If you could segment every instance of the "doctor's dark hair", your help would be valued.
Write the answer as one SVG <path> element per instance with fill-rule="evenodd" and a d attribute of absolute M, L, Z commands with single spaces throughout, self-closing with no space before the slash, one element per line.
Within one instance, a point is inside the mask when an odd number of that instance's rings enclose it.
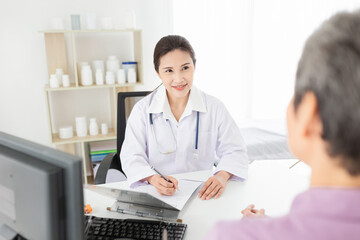
<path fill-rule="evenodd" d="M 192 47 L 188 41 L 188 40 L 181 36 L 177 35 L 169 35 L 160 39 L 156 45 L 154 51 L 153 59 L 155 71 L 159 73 L 160 58 L 168 53 L 177 49 L 184 51 L 188 53 L 192 59 L 195 66 L 196 61 L 195 54 L 195 53 Z"/>
<path fill-rule="evenodd" d="M 329 155 L 333 157 L 339 157 L 341 160 L 340 164 L 353 176 L 360 175 L 360 66 L 360 10 L 352 13 L 344 12 L 337 14 L 322 24 L 320 28 L 313 33 L 306 42 L 298 67 L 296 75 L 294 105 L 296 110 L 306 92 L 313 92 L 317 100 L 319 115 L 321 119 L 323 128 L 322 137 L 327 143 L 327 150 Z"/>

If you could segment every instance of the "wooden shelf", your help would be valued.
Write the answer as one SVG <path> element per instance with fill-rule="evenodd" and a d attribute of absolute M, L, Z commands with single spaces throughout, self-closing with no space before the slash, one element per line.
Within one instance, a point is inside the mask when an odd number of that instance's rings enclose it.
<path fill-rule="evenodd" d="M 40 30 L 37 32 L 42 33 L 67 33 L 71 32 L 71 30 L 67 30 L 63 29 L 65 30 Z"/>
<path fill-rule="evenodd" d="M 70 86 L 69 87 L 65 87 L 61 86 L 57 88 L 52 88 L 48 85 L 50 84 L 46 84 L 44 90 L 47 91 L 63 91 L 72 90 L 76 89 L 76 87 L 75 83 L 70 83 Z"/>
<path fill-rule="evenodd" d="M 62 68 L 64 73 L 69 75 L 71 82 L 69 87 L 50 88 L 49 83 L 44 86 L 51 143 L 56 145 L 57 149 L 73 154 L 80 155 L 83 159 L 84 182 L 91 182 L 93 173 L 88 144 L 89 142 L 110 140 L 116 140 L 116 131 L 117 125 L 116 121 L 117 111 L 117 93 L 120 91 L 132 91 L 134 86 L 139 86 L 144 84 L 143 75 L 143 60 L 142 37 L 142 30 L 138 29 L 119 29 L 105 30 L 101 29 L 91 30 L 44 30 L 38 31 L 44 35 L 48 76 L 55 73 L 57 68 Z M 79 63 L 102 59 L 105 60 L 110 55 L 115 55 L 120 57 L 120 59 L 130 59 L 137 62 L 137 82 L 121 84 L 81 86 L 80 78 Z M 74 130 L 74 137 L 67 139 L 60 139 L 58 133 L 54 134 L 53 132 L 57 132 L 60 126 L 69 125 L 76 116 L 83 116 L 87 118 L 96 118 L 101 122 L 109 123 L 109 133 L 105 135 L 99 134 L 96 136 L 77 137 Z M 78 90 L 89 90 L 87 91 L 76 91 Z"/>
<path fill-rule="evenodd" d="M 114 88 L 123 87 L 130 87 L 144 85 L 141 83 L 134 83 L 116 84 L 112 84 L 110 85 L 106 84 L 102 85 L 98 85 L 82 86 L 81 85 L 77 87 L 76 87 L 75 83 L 71 83 L 69 87 L 64 87 L 60 86 L 59 88 L 50 88 L 49 84 L 46 84 L 44 90 L 49 92 L 52 91 L 60 91 L 79 90 L 96 89 L 105 88 L 109 88 L 116 87 Z"/>
<path fill-rule="evenodd" d="M 74 137 L 67 139 L 60 139 L 58 133 L 52 134 L 52 143 L 55 144 L 67 144 L 72 143 L 91 142 L 96 141 L 111 140 L 116 139 L 116 133 L 113 129 L 109 129 L 109 130 L 108 134 L 104 135 L 100 133 L 98 135 L 94 136 L 90 136 L 90 135 L 83 137 L 78 137 L 76 136 L 76 132 L 73 133 Z"/>

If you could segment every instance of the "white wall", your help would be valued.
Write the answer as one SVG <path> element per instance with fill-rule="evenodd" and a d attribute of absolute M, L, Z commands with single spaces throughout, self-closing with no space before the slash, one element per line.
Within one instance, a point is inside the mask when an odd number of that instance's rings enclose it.
<path fill-rule="evenodd" d="M 356 0 L 270 0 L 205 0 L 201 1 L 185 0 L 174 0 L 174 33 L 185 36 L 193 46 L 197 55 L 197 66 L 195 83 L 204 91 L 215 96 L 223 101 L 236 121 L 240 125 L 247 119 L 261 119 L 272 120 L 277 119 L 283 122 L 287 105 L 292 95 L 296 69 L 305 40 L 319 24 L 337 11 L 360 8 L 360 2 Z"/>
<path fill-rule="evenodd" d="M 165 0 L 53 0 L 17 0 L 13 1 L 1 1 L 0 6 L 0 130 L 18 136 L 47 145 L 50 144 L 50 136 L 46 112 L 44 86 L 48 78 L 43 34 L 37 31 L 50 28 L 50 21 L 52 17 L 65 17 L 66 28 L 70 29 L 70 14 L 79 14 L 83 16 L 88 12 L 96 13 L 98 18 L 107 16 L 115 18 L 119 18 L 125 11 L 133 9 L 135 11 L 137 28 L 143 30 L 144 79 L 145 85 L 138 89 L 152 89 L 159 83 L 152 65 L 152 55 L 155 44 L 161 37 L 172 32 L 172 1 Z"/>
<path fill-rule="evenodd" d="M 246 0 L 242 1 L 228 0 L 205 0 L 201 1 L 185 0 L 31 0 L 17 0 L 13 1 L 1 1 L 0 6 L 0 130 L 12 134 L 44 144 L 50 144 L 43 86 L 48 79 L 43 35 L 37 31 L 49 28 L 51 17 L 59 16 L 67 19 L 66 26 L 70 26 L 70 14 L 76 13 L 83 15 L 88 12 L 94 12 L 99 16 L 121 17 L 125 10 L 135 9 L 137 27 L 143 29 L 143 44 L 145 85 L 138 89 L 153 89 L 159 82 L 152 65 L 152 55 L 155 44 L 162 36 L 173 33 L 180 34 L 188 38 L 195 49 L 198 58 L 195 83 L 203 90 L 219 98 L 225 103 L 233 117 L 239 123 L 244 119 L 271 119 L 284 117 L 285 109 L 292 92 L 296 66 L 305 40 L 318 24 L 338 10 L 360 8 L 359 0 L 316 0 L 289 1 L 285 0 Z"/>
<path fill-rule="evenodd" d="M 236 119 L 241 119 L 247 116 L 249 102 L 248 89 L 248 85 L 251 72 L 250 65 L 251 50 L 250 41 L 248 37 L 251 32 L 251 20 L 252 6 L 246 1 L 212 0 L 201 1 L 183 0 L 185 1 L 174 0 L 174 33 L 181 35 L 188 39 L 192 45 L 195 51 L 197 60 L 196 67 L 196 72 L 194 83 L 202 90 L 218 98 L 225 103 L 232 116 Z"/>
<path fill-rule="evenodd" d="M 250 102 L 250 117 L 257 119 L 285 118 L 287 105 L 292 96 L 294 87 L 295 77 L 298 61 L 301 55 L 303 46 L 306 40 L 311 33 L 320 26 L 320 24 L 338 11 L 348 10 L 352 10 L 360 7 L 360 2 L 357 0 L 304 0 L 300 1 L 278 0 L 266 1 L 268 0 L 255 0 L 253 9 L 252 54 L 252 81 L 251 86 L 252 92 Z"/>

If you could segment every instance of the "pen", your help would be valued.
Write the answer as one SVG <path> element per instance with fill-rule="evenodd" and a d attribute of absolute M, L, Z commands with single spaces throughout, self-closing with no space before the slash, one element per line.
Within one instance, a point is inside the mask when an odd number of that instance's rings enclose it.
<path fill-rule="evenodd" d="M 290 170 L 292 168 L 297 164 L 302 160 L 298 160 L 296 163 L 289 167 Z"/>
<path fill-rule="evenodd" d="M 151 165 L 151 169 L 152 169 L 165 180 L 170 183 L 172 183 L 172 182 L 157 170 L 152 166 Z"/>

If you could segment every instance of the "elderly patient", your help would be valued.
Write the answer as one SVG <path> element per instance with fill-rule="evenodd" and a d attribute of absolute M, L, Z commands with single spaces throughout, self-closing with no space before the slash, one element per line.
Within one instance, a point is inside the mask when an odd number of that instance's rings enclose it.
<path fill-rule="evenodd" d="M 263 209 L 258 210 L 252 205 L 242 211 L 244 219 L 236 221 L 226 221 L 218 223 L 208 235 L 208 239 L 242 239 L 311 240 L 360 239 L 360 11 L 350 13 L 339 13 L 321 25 L 319 29 L 312 34 L 306 43 L 297 70 L 294 96 L 288 107 L 287 114 L 288 139 L 291 150 L 298 158 L 309 165 L 312 169 L 310 189 L 296 197 L 293 203 L 289 214 L 279 218 L 265 217 Z"/>

